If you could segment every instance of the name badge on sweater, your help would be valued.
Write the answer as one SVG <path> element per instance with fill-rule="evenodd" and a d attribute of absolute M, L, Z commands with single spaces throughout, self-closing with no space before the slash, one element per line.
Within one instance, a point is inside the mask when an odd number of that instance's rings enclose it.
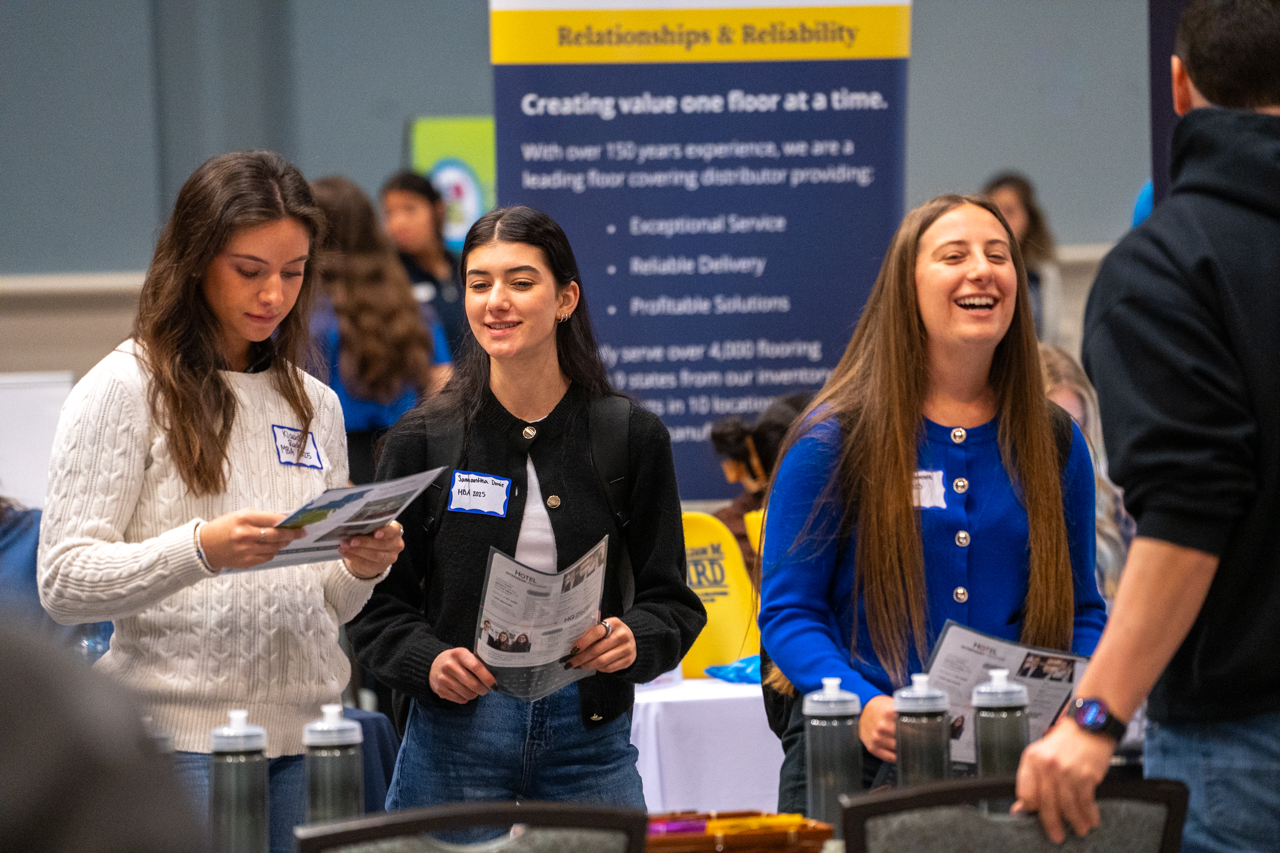
<path fill-rule="evenodd" d="M 478 513 L 505 518 L 510 494 L 511 480 L 479 473 L 458 470 L 454 472 L 448 509 L 452 511 Z"/>
<path fill-rule="evenodd" d="M 913 487 L 913 506 L 919 508 L 946 508 L 945 498 L 946 494 L 943 479 L 944 472 L 933 470 L 919 470 L 914 474 Z"/>
<path fill-rule="evenodd" d="M 319 470 L 325 470 L 324 459 L 313 432 L 307 432 L 304 438 L 301 430 L 273 424 L 272 431 L 280 464 L 291 465 Z"/>

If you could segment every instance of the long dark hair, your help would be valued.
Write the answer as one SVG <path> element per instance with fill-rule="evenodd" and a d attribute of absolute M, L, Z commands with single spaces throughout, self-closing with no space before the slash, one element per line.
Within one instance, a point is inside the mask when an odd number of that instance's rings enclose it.
<path fill-rule="evenodd" d="M 250 346 L 251 363 L 273 353 L 272 380 L 301 423 L 305 435 L 315 413 L 297 366 L 305 364 L 310 343 L 308 324 L 315 274 L 313 262 L 325 222 L 301 173 L 278 154 L 265 151 L 245 151 L 216 156 L 199 166 L 180 189 L 171 218 L 161 234 L 143 284 L 132 334 L 140 346 L 139 354 L 150 375 L 149 405 L 152 418 L 167 430 L 169 447 L 183 481 L 195 495 L 216 494 L 225 489 L 227 446 L 237 410 L 234 393 L 218 371 L 228 368 L 219 350 L 220 325 L 205 297 L 203 283 L 212 263 L 237 230 L 290 218 L 302 225 L 310 237 L 310 250 L 297 300 L 271 339 Z"/>
<path fill-rule="evenodd" d="M 895 683 L 905 683 L 909 648 L 913 644 L 920 660 L 927 660 L 927 597 L 919 516 L 912 504 L 912 483 L 928 385 L 927 335 L 919 312 L 915 274 L 920 237 L 942 216 L 960 205 L 974 205 L 993 214 L 1007 232 L 1017 276 L 1017 294 L 1011 326 L 995 349 L 988 380 L 997 398 L 998 438 L 1003 462 L 1028 514 L 1030 575 L 1021 640 L 1029 644 L 1069 650 L 1074 618 L 1073 591 L 1056 451 L 1028 299 L 1025 267 L 1013 235 L 995 205 L 986 197 L 942 195 L 909 212 L 895 233 L 859 323 L 839 364 L 784 442 L 783 454 L 813 425 L 813 417 L 837 417 L 842 429 L 840 458 L 794 548 L 808 547 L 802 539 L 856 534 L 854 594 L 863 596 L 873 650 Z"/>
<path fill-rule="evenodd" d="M 473 250 L 494 242 L 519 243 L 541 250 L 559 290 L 576 281 L 580 289 L 577 306 L 566 321 L 558 324 L 556 330 L 557 355 L 560 369 L 569 380 L 584 389 L 590 399 L 613 394 L 591 325 L 583 282 L 569 241 L 560 226 L 547 214 L 526 206 L 514 206 L 496 209 L 481 217 L 469 230 L 462 251 L 460 266 L 464 277 L 468 258 Z M 489 359 L 468 325 L 464 331 L 451 378 L 441 393 L 427 400 L 406 417 L 406 424 L 421 425 L 442 415 L 458 417 L 469 427 L 481 405 L 489 385 Z"/>
<path fill-rule="evenodd" d="M 405 270 L 379 225 L 371 202 L 355 182 L 341 176 L 327 176 L 312 183 L 315 200 L 327 219 L 328 231 L 318 265 L 321 283 L 334 306 L 339 322 L 338 368 L 344 383 L 358 396 L 388 405 L 410 387 L 420 394 L 429 384 L 431 343 Z"/>

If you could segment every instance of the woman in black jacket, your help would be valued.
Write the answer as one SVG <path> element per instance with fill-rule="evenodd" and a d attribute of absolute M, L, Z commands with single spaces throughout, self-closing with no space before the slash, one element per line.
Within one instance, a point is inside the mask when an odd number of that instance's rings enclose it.
<path fill-rule="evenodd" d="M 626 491 L 631 520 L 621 531 L 593 463 L 592 403 L 612 394 L 590 325 L 576 262 L 563 230 L 546 215 L 523 206 L 494 210 L 471 227 L 462 254 L 469 333 L 445 391 L 404 417 L 387 438 L 378 479 L 398 477 L 444 463 L 456 470 L 439 478 L 448 495 L 433 504 L 431 489 L 402 515 L 407 548 L 348 631 L 364 666 L 412 701 L 387 809 L 470 800 L 560 799 L 645 807 L 628 720 L 636 685 L 676 666 L 705 623 L 705 610 L 686 584 L 680 509 L 668 433 L 656 416 L 633 404 L 628 409 L 625 434 L 607 438 L 627 444 Z M 495 677 L 475 653 L 481 638 L 479 614 L 490 546 L 542 571 L 563 571 L 608 535 L 609 544 L 600 622 L 581 633 L 565 666 L 591 674 L 531 703 L 495 690 Z M 489 497 L 479 501 L 464 493 L 455 472 L 487 482 Z M 440 459 L 442 445 L 461 447 L 453 459 Z"/>

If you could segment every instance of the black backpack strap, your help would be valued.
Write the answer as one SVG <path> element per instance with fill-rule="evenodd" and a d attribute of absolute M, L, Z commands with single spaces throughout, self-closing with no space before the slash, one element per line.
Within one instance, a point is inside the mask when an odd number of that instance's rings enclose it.
<path fill-rule="evenodd" d="M 1073 440 L 1073 422 L 1069 414 L 1063 409 L 1052 401 L 1048 401 L 1049 412 L 1057 451 L 1057 457 L 1060 474 L 1066 470 L 1071 451 Z"/>
<path fill-rule="evenodd" d="M 634 601 L 634 576 L 626 541 L 626 530 L 631 518 L 630 491 L 632 485 L 628 482 L 630 399 L 618 396 L 605 396 L 596 399 L 590 404 L 588 425 L 594 466 L 617 529 L 620 549 L 620 575 L 624 613 Z"/>

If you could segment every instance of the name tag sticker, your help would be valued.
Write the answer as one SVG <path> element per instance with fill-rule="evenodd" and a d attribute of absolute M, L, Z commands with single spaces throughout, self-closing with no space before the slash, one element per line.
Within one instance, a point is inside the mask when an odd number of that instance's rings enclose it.
<path fill-rule="evenodd" d="M 279 464 L 311 468 L 317 470 L 325 470 L 325 460 L 313 433 L 309 431 L 304 438 L 301 430 L 278 425 L 271 425 Z M 299 455 L 299 446 L 304 446 L 303 452 Z"/>
<path fill-rule="evenodd" d="M 497 517 L 505 517 L 510 496 L 511 480 L 479 473 L 458 470 L 454 472 L 448 509 L 451 511 L 487 514 Z"/>
<path fill-rule="evenodd" d="M 914 474 L 913 487 L 913 506 L 919 508 L 946 508 L 945 498 L 946 494 L 943 478 L 944 471 L 926 470 L 919 470 Z"/>

